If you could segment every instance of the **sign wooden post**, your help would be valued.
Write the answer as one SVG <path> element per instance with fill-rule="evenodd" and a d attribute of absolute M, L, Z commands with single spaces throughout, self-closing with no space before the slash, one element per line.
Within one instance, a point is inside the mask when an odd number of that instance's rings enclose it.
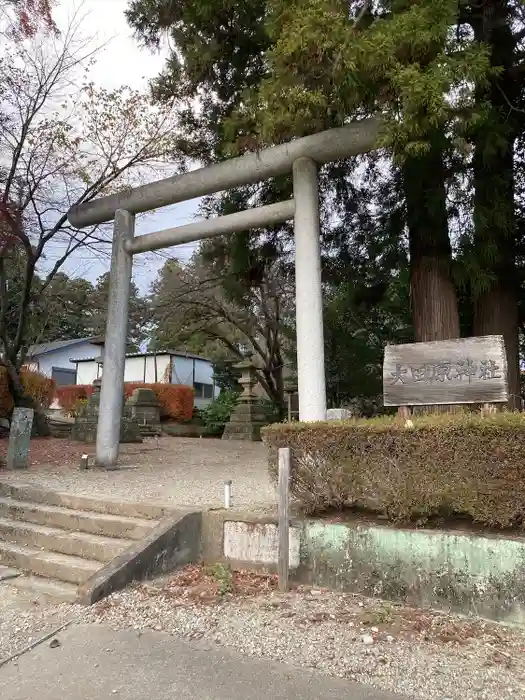
<path fill-rule="evenodd" d="M 279 590 L 283 592 L 288 591 L 289 581 L 289 492 L 290 470 L 290 448 L 279 448 L 278 498 L 278 533 L 279 537 L 278 548 L 278 578 Z"/>
<path fill-rule="evenodd" d="M 409 344 L 386 347 L 383 368 L 383 383 L 384 405 L 405 407 L 431 405 L 488 404 L 504 403 L 508 401 L 508 387 L 507 364 L 503 336 L 484 336 L 470 338 Z"/>

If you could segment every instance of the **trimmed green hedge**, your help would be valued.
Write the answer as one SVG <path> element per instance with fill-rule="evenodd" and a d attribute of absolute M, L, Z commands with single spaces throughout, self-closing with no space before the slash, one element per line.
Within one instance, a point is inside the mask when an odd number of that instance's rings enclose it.
<path fill-rule="evenodd" d="M 276 424 L 263 430 L 263 440 L 269 447 L 271 477 L 277 479 L 277 449 L 289 446 L 292 450 L 291 492 L 306 514 L 320 514 L 335 509 L 358 508 L 386 515 L 390 521 L 398 523 L 423 522 L 431 518 L 452 518 L 463 516 L 489 527 L 525 529 L 525 414 L 501 413 L 486 417 L 466 413 L 422 416 L 411 419 L 414 427 L 406 427 L 403 421 L 388 417 L 358 421 Z"/>

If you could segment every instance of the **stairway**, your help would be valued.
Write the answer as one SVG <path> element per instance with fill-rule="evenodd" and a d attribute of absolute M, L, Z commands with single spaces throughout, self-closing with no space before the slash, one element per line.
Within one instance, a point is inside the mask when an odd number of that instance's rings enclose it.
<path fill-rule="evenodd" d="M 9 578 L 8 584 L 20 588 L 28 589 L 38 595 L 44 595 L 70 602 L 75 601 L 79 584 L 84 583 L 108 562 L 151 532 L 165 513 L 163 508 L 147 504 L 120 503 L 80 497 L 0 482 L 0 565 L 21 572 L 19 576 Z"/>

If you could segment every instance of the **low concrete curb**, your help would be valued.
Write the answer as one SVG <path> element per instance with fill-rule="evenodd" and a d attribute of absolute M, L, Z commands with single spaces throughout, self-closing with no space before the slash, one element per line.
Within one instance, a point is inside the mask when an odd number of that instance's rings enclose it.
<path fill-rule="evenodd" d="M 143 580 L 200 560 L 202 514 L 198 512 L 189 512 L 164 519 L 143 539 L 135 543 L 97 572 L 78 589 L 77 602 L 83 605 L 91 605 L 115 591 L 123 588 L 133 581 Z"/>
<path fill-rule="evenodd" d="M 518 535 L 483 533 L 453 529 L 404 528 L 370 522 L 336 522 L 308 519 L 290 519 L 290 576 L 295 581 L 417 606 L 445 610 L 472 616 L 485 618 L 525 627 L 525 537 Z M 231 510 L 205 512 L 202 529 L 202 561 L 207 564 L 219 562 L 232 567 L 275 573 L 277 568 L 278 534 L 276 517 L 256 517 Z"/>

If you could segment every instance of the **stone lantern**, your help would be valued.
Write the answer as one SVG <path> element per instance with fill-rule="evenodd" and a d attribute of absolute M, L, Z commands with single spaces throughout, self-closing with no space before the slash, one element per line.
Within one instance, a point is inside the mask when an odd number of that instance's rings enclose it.
<path fill-rule="evenodd" d="M 240 385 L 244 388 L 238 404 L 232 413 L 229 423 L 225 427 L 222 439 L 231 440 L 261 441 L 261 428 L 268 423 L 263 409 L 254 391 L 257 382 L 256 367 L 252 359 L 248 358 L 234 366 L 241 371 Z"/>

